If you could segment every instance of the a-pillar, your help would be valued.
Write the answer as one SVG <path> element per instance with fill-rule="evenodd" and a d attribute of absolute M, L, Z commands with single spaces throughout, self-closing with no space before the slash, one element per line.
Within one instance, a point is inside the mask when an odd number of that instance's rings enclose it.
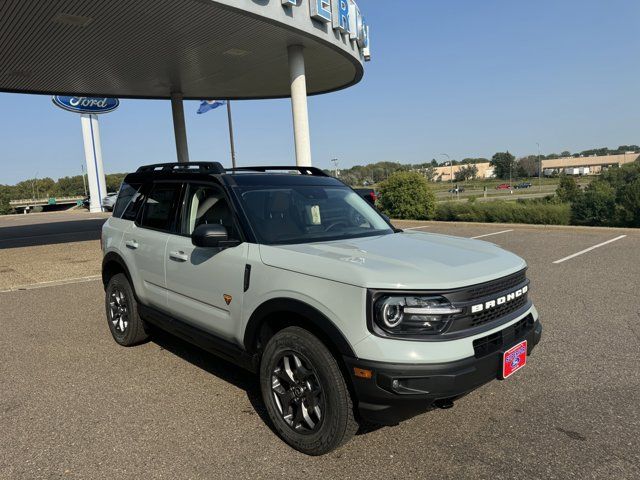
<path fill-rule="evenodd" d="M 302 46 L 298 45 L 293 45 L 288 48 L 291 88 L 291 95 L 293 118 L 293 124 L 297 166 L 312 166 L 310 135 L 305 67 L 304 50 Z"/>
<path fill-rule="evenodd" d="M 189 162 L 189 158 L 185 119 L 184 115 L 183 98 L 182 93 L 175 92 L 171 94 L 171 103 L 175 138 L 177 155 L 177 161 L 181 163 Z"/>

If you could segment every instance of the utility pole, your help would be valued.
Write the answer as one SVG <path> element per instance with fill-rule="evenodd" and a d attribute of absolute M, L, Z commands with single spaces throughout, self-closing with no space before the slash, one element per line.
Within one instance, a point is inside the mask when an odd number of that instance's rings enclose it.
<path fill-rule="evenodd" d="M 450 178 L 451 190 L 453 190 L 453 165 L 449 155 L 445 153 L 442 153 L 441 156 L 445 156 L 448 160 L 447 164 L 448 163 L 450 167 Z M 453 196 L 453 191 L 452 194 Z"/>
<path fill-rule="evenodd" d="M 539 180 L 539 190 L 542 191 L 542 184 L 541 180 L 542 170 L 541 158 L 540 151 L 540 145 L 537 141 L 536 143 L 538 148 L 538 156 L 539 172 L 539 176 L 538 174 Z"/>
<path fill-rule="evenodd" d="M 510 194 L 513 194 L 512 177 L 512 171 L 513 161 L 511 161 L 509 165 L 509 184 Z"/>
<path fill-rule="evenodd" d="M 334 174 L 335 178 L 338 178 L 339 176 L 339 168 L 338 170 L 339 159 L 335 158 L 331 160 L 331 163 L 333 163 L 334 169 Z"/>
<path fill-rule="evenodd" d="M 84 168 L 84 164 L 81 164 L 82 175 L 83 183 L 84 195 L 86 199 L 87 196 L 87 188 L 85 174 Z"/>

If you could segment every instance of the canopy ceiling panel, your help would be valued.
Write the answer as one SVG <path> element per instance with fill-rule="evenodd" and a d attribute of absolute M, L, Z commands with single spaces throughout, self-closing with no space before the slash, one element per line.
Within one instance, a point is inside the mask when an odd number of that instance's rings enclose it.
<path fill-rule="evenodd" d="M 310 20 L 307 6 L 282 7 L 281 2 L 252 0 L 227 1 L 199 0 L 115 0 L 104 1 L 73 0 L 0 0 L 0 90 L 14 92 L 150 98 L 168 98 L 173 91 L 182 92 L 185 98 L 272 98 L 290 96 L 287 46 L 295 44 L 304 45 L 309 94 L 323 93 L 347 87 L 359 81 L 363 74 L 362 60 L 358 50 L 349 39 L 333 31 L 330 26 Z M 305 20 L 306 28 L 297 28 Z"/>

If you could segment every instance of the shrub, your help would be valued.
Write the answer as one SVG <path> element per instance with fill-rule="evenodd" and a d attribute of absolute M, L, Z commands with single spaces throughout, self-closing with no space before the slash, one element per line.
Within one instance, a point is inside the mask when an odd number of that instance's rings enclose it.
<path fill-rule="evenodd" d="M 579 225 L 588 225 L 592 226 L 599 225 L 609 226 L 615 224 L 616 210 L 616 191 L 610 184 L 605 181 L 597 180 L 590 184 L 586 190 L 572 205 L 572 223 Z"/>
<path fill-rule="evenodd" d="M 640 178 L 638 178 L 621 189 L 620 196 L 620 209 L 618 217 L 623 225 L 634 227 L 640 227 Z"/>
<path fill-rule="evenodd" d="M 640 161 L 617 168 L 612 168 L 607 171 L 599 178 L 593 181 L 586 191 L 575 200 L 572 205 L 572 222 L 579 225 L 595 225 L 640 227 Z"/>
<path fill-rule="evenodd" d="M 436 220 L 449 221 L 489 222 L 510 223 L 551 224 L 567 225 L 570 221 L 570 206 L 566 204 L 557 204 L 540 201 L 533 201 L 521 200 L 517 202 L 496 201 L 471 203 L 453 202 L 446 202 L 438 204 L 436 216 Z"/>
<path fill-rule="evenodd" d="M 381 195 L 380 204 L 382 211 L 392 218 L 401 219 L 412 219 L 421 220 L 434 218 L 435 210 L 435 197 L 429 186 L 427 181 L 424 176 L 416 172 L 396 172 L 380 185 L 380 191 Z"/>
<path fill-rule="evenodd" d="M 555 193 L 562 202 L 575 202 L 582 193 L 577 183 L 574 178 L 566 175 L 561 175 L 559 185 Z"/>

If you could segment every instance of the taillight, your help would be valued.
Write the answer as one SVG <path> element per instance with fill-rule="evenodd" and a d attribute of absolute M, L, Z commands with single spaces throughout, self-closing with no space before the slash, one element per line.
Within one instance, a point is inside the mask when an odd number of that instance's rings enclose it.
<path fill-rule="evenodd" d="M 375 192 L 370 192 L 371 201 L 374 203 L 377 201 L 377 196 Z"/>

